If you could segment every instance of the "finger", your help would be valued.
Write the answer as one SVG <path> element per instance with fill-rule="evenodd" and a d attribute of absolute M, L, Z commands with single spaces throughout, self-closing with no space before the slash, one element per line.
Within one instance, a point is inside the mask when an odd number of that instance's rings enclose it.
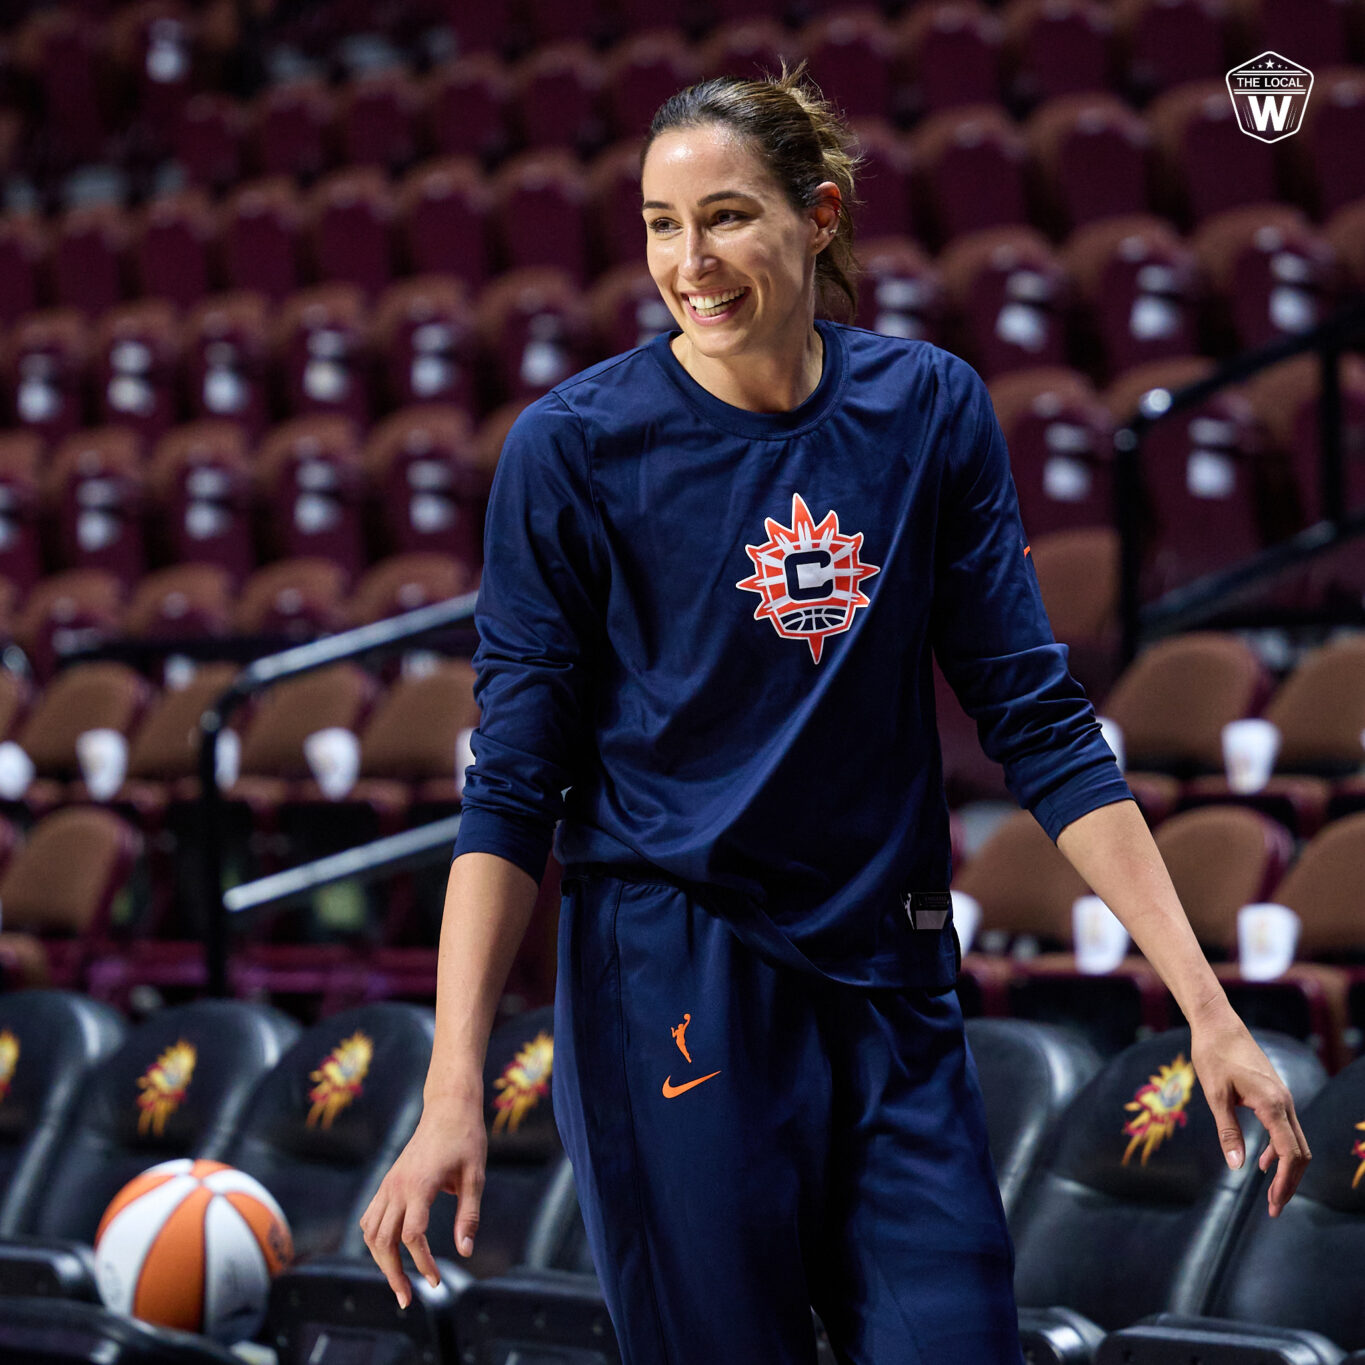
<path fill-rule="evenodd" d="M 440 1276 L 425 1234 L 428 1225 L 430 1200 L 419 1197 L 409 1204 L 402 1223 L 402 1242 L 409 1252 L 418 1271 L 434 1289 L 440 1284 Z"/>
<path fill-rule="evenodd" d="M 1207 1095 L 1209 1105 L 1214 1117 L 1222 1149 L 1228 1166 L 1234 1170 L 1240 1169 L 1245 1159 L 1245 1144 L 1243 1134 L 1232 1105 L 1223 1095 Z"/>
<path fill-rule="evenodd" d="M 1294 1192 L 1307 1166 L 1306 1144 L 1301 1145 L 1295 1124 L 1290 1122 L 1292 1100 L 1285 1104 L 1277 1105 L 1268 1125 L 1277 1161 L 1277 1168 L 1268 1192 L 1269 1213 L 1276 1218 Z"/>
<path fill-rule="evenodd" d="M 455 1232 L 457 1249 L 462 1256 L 468 1257 L 473 1254 L 475 1238 L 479 1229 L 481 1197 L 484 1185 L 484 1170 L 482 1162 L 471 1162 L 466 1163 L 460 1189 Z"/>
<path fill-rule="evenodd" d="M 401 1308 L 405 1309 L 411 1301 L 412 1291 L 410 1282 L 403 1269 L 398 1250 L 399 1233 L 401 1229 L 402 1206 L 391 1202 L 385 1209 L 379 1229 L 372 1241 L 370 1248 L 372 1255 L 394 1293 Z"/>

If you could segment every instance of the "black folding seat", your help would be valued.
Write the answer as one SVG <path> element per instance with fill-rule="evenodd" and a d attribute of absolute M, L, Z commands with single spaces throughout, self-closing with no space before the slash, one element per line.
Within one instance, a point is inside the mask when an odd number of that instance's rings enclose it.
<path fill-rule="evenodd" d="M 1099 1055 L 1085 1041 L 1064 1028 L 1030 1020 L 972 1018 L 965 1025 L 968 1045 L 976 1066 L 984 1103 L 991 1153 L 1007 1217 L 1012 1223 L 1025 1205 L 1028 1188 L 1062 1113 L 1100 1067 Z"/>
<path fill-rule="evenodd" d="M 576 1365 L 616 1365 L 622 1359 L 596 1276 L 566 1271 L 519 1269 L 511 1275 L 473 1283 L 461 1296 L 457 1311 L 459 1339 L 470 1361 L 572 1362 Z"/>
<path fill-rule="evenodd" d="M 106 1365 L 240 1365 L 240 1356 L 200 1335 L 156 1327 L 92 1303 L 64 1302 L 57 1313 L 49 1296 L 6 1300 L 0 1319 L 0 1365 L 75 1365 L 79 1362 L 98 1361 Z"/>
<path fill-rule="evenodd" d="M 1242 1224 L 1266 1217 L 1258 1206 L 1266 1180 L 1258 1165 L 1266 1134 L 1246 1109 L 1238 1112 L 1246 1137 L 1246 1159 L 1238 1171 L 1226 1165 L 1214 1120 L 1190 1063 L 1190 1031 L 1182 1029 L 1157 1034 L 1124 1050 L 1093 1077 L 1065 1112 L 1022 1219 L 1013 1230 L 1016 1249 L 1016 1294 L 1022 1310 L 1064 1305 L 1111 1331 L 1156 1311 L 1206 1312 Z M 1263 1033 L 1255 1037 L 1303 1110 L 1326 1077 L 1308 1048 L 1275 1034 Z"/>
<path fill-rule="evenodd" d="M 238 1001 L 203 1000 L 159 1011 L 132 1032 L 87 1078 L 67 1134 L 25 1217 L 9 1229 L 11 1240 L 0 1242 L 0 1295 L 52 1293 L 97 1299 L 93 1279 L 84 1280 L 78 1267 L 93 1273 L 90 1251 L 101 1218 L 112 1197 L 129 1181 L 154 1164 L 182 1157 L 221 1159 L 253 1090 L 300 1030 L 289 1018 L 266 1006 Z"/>
<path fill-rule="evenodd" d="M 64 990 L 25 990 L 0 994 L 0 1155 L 0 1235 L 11 1235 L 25 1227 L 46 1191 L 53 1166 L 61 1154 L 71 1118 L 80 1100 L 91 1068 L 111 1054 L 123 1039 L 125 1028 L 122 1018 L 108 1006 Z"/>
<path fill-rule="evenodd" d="M 434 1014 L 430 1009 L 390 1001 L 343 1010 L 308 1029 L 258 1085 L 239 1128 L 220 1158 L 260 1180 L 281 1204 L 291 1229 L 298 1258 L 320 1253 L 366 1254 L 359 1221 L 385 1174 L 412 1135 L 422 1109 L 422 1092 L 434 1035 Z"/>

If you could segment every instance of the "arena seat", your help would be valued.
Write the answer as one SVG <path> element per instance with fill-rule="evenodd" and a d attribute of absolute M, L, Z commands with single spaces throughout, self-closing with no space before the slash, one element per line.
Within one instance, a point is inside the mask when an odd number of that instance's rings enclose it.
<path fill-rule="evenodd" d="M 205 419 L 174 428 L 156 444 L 147 474 L 156 509 L 157 549 L 164 558 L 177 562 L 217 566 L 238 586 L 249 574 L 255 562 L 251 523 L 251 485 L 246 432 L 235 422 L 222 419 Z"/>
<path fill-rule="evenodd" d="M 1025 128 L 1041 222 L 1059 239 L 1080 225 L 1116 216 L 1142 214 L 1148 212 L 1150 135 L 1142 118 L 1123 101 L 1108 93 L 1085 92 L 1052 99 L 1034 111 Z"/>
<path fill-rule="evenodd" d="M 112 1054 L 125 1037 L 125 1022 L 111 1007 L 74 992 L 61 990 L 9 990 L 0 996 L 0 1038 L 4 1039 L 2 1075 L 5 1102 L 0 1109 L 0 1236 L 12 1236 L 25 1228 L 47 1191 L 52 1164 L 61 1154 L 72 1115 L 80 1103 L 92 1068 Z"/>
<path fill-rule="evenodd" d="M 97 1359 L 112 1365 L 240 1365 L 240 1357 L 200 1335 L 156 1327 L 92 1303 L 64 1301 L 57 1313 L 49 1296 L 7 1299 L 0 1317 L 0 1365 L 72 1365 Z"/>
<path fill-rule="evenodd" d="M 275 322 L 272 340 L 276 368 L 289 412 L 298 418 L 311 414 L 341 415 L 363 425 L 369 421 L 374 407 L 371 386 L 373 363 L 370 305 L 363 287 L 349 281 L 335 281 L 299 291 L 284 301 Z M 261 460 L 267 459 L 263 446 Z"/>
<path fill-rule="evenodd" d="M 88 645 L 116 634 L 122 618 L 124 590 L 119 578 L 106 570 L 78 569 L 48 575 L 33 586 L 14 624 L 14 640 L 24 649 L 38 681 L 45 681 L 53 675 L 64 655 L 79 645 Z"/>
<path fill-rule="evenodd" d="M 614 269 L 623 270 L 637 264 L 644 266 L 643 251 L 647 231 L 640 209 L 640 152 L 638 140 L 613 143 L 594 157 L 587 170 L 590 246 L 596 265 L 600 268 L 597 277 Z"/>
<path fill-rule="evenodd" d="M 108 113 L 100 76 L 100 27 L 83 19 L 74 9 L 56 8 L 32 15 L 13 36 L 14 65 L 31 80 L 40 93 L 42 117 L 51 124 L 52 160 L 63 169 L 80 161 L 96 159 L 102 150 Z"/>
<path fill-rule="evenodd" d="M 673 329 L 675 323 L 647 267 L 642 264 L 623 264 L 604 271 L 593 285 L 588 297 L 593 329 L 600 352 L 604 355 L 612 355 L 646 344 L 656 336 Z"/>
<path fill-rule="evenodd" d="M 1341 66 L 1315 70 L 1313 95 L 1305 109 L 1303 127 L 1285 146 L 1295 197 L 1320 222 L 1339 209 L 1365 196 L 1365 177 L 1356 158 L 1349 153 L 1365 133 L 1365 74 L 1356 66 Z M 1301 51 L 1296 42 L 1294 52 Z"/>
<path fill-rule="evenodd" d="M 1068 669 L 1093 701 L 1105 697 L 1119 672 L 1118 621 L 1119 548 L 1117 534 L 1110 526 L 1098 526 L 1032 537 L 1032 556 L 1045 608 L 1056 639 L 1069 647 Z"/>
<path fill-rule="evenodd" d="M 40 311 L 20 318 L 5 340 L 4 363 L 7 414 L 18 427 L 37 433 L 49 446 L 76 432 L 84 423 L 84 394 L 89 358 L 89 330 L 82 313 L 70 307 Z"/>
<path fill-rule="evenodd" d="M 483 506 L 489 488 L 472 452 L 472 426 L 465 412 L 444 403 L 424 403 L 402 409 L 374 428 L 363 450 L 363 459 L 385 548 L 400 553 L 428 552 L 446 554 L 474 569 L 481 563 Z"/>
<path fill-rule="evenodd" d="M 940 247 L 968 234 L 1027 222 L 1024 136 L 1002 107 L 988 103 L 944 110 L 921 121 L 909 138 L 914 219 Z"/>
<path fill-rule="evenodd" d="M 317 556 L 302 556 L 275 561 L 260 568 L 243 585 L 235 616 L 235 625 L 240 634 L 282 635 L 294 638 L 306 638 L 340 628 L 348 576 L 344 567 L 332 560 Z"/>
<path fill-rule="evenodd" d="M 306 1030 L 257 1086 L 236 1133 L 221 1158 L 260 1180 L 284 1208 L 298 1258 L 326 1252 L 365 1255 L 359 1220 L 381 1180 L 414 1131 L 422 1106 L 422 1092 L 434 1034 L 434 1018 L 431 1009 L 384 1001 L 343 1011 Z"/>
<path fill-rule="evenodd" d="M 380 298 L 375 309 L 374 334 L 376 350 L 381 359 L 385 397 L 391 407 L 401 409 L 413 405 L 450 405 L 470 413 L 474 409 L 477 354 L 473 312 L 463 280 L 451 274 L 419 276 L 394 283 Z"/>
<path fill-rule="evenodd" d="M 58 221 L 53 238 L 51 268 L 55 300 L 58 304 L 77 308 L 93 319 L 127 297 L 125 264 L 132 237 L 131 219 L 118 204 L 106 202 L 93 202 L 72 208 Z"/>
<path fill-rule="evenodd" d="M 1007 1218 L 1013 1223 L 1025 1207 L 1032 1178 L 1048 1144 L 1055 1140 L 1055 1123 L 1079 1090 L 1099 1068 L 1100 1059 L 1088 1044 L 1062 1028 L 1026 1020 L 977 1018 L 966 1021 L 966 1038 L 979 1075 L 993 1162 Z"/>
<path fill-rule="evenodd" d="M 426 123 L 431 144 L 443 156 L 474 157 L 488 165 L 502 160 L 513 142 L 509 128 L 513 81 L 507 67 L 495 53 L 471 50 L 435 68 L 428 77 L 425 91 Z M 483 11 L 491 15 L 494 6 L 486 6 Z"/>
<path fill-rule="evenodd" d="M 488 183 L 472 157 L 448 155 L 416 165 L 396 187 L 400 232 L 410 268 L 420 276 L 452 276 L 472 289 L 483 285 L 490 275 L 492 195 Z"/>
<path fill-rule="evenodd" d="M 142 441 L 135 429 L 120 424 L 82 429 L 68 437 L 55 449 L 44 471 L 39 493 L 52 525 L 52 549 L 57 563 L 66 568 L 106 570 L 129 586 L 143 574 L 146 562 L 143 513 L 145 472 Z"/>
<path fill-rule="evenodd" d="M 1272 203 L 1241 206 L 1207 218 L 1190 241 L 1211 288 L 1208 312 L 1210 336 L 1218 350 L 1230 352 L 1251 349 L 1285 337 L 1309 331 L 1330 313 L 1335 305 L 1336 260 L 1329 242 L 1311 226 L 1301 209 Z"/>
<path fill-rule="evenodd" d="M 481 347 L 487 368 L 482 389 L 484 411 L 506 401 L 536 398 L 592 361 L 592 326 L 586 300 L 566 272 L 548 267 L 530 267 L 506 273 L 484 290 L 477 301 L 476 318 Z"/>
<path fill-rule="evenodd" d="M 1201 79 L 1221 77 L 1227 66 L 1228 14 L 1226 6 L 1215 0 L 1119 0 L 1114 9 L 1119 60 L 1129 92 L 1143 102 L 1159 91 Z"/>
<path fill-rule="evenodd" d="M 784 58 L 793 67 L 802 54 L 796 34 L 770 15 L 752 14 L 725 19 L 700 43 L 699 52 L 704 78 L 726 74 L 755 77 L 762 71 L 777 72 Z"/>
<path fill-rule="evenodd" d="M 944 332 L 947 300 L 942 278 L 928 254 L 906 237 L 881 237 L 860 244 L 859 255 L 863 268 L 855 283 L 859 299 L 857 324 L 885 334 L 940 343 Z"/>
<path fill-rule="evenodd" d="M 354 624 L 363 625 L 476 590 L 478 574 L 477 565 L 436 550 L 417 550 L 390 556 L 371 565 L 357 582 L 348 608 Z"/>
<path fill-rule="evenodd" d="M 136 430 L 145 447 L 156 441 L 175 423 L 179 408 L 180 323 L 175 306 L 164 298 L 148 298 L 115 306 L 99 319 L 92 332 L 91 369 L 97 399 L 96 414 L 100 422 Z"/>
<path fill-rule="evenodd" d="M 350 415 L 320 413 L 296 418 L 270 431 L 258 451 L 255 473 L 264 498 L 270 542 L 278 554 L 291 557 L 324 557 L 334 560 L 350 579 L 364 563 L 363 515 L 364 483 L 356 426 Z M 345 377 L 347 371 L 339 365 L 336 373 Z M 336 381 L 347 386 L 351 379 L 343 377 Z"/>
<path fill-rule="evenodd" d="M 1007 444 L 1023 522 L 1031 538 L 1067 530 L 1111 525 L 1113 507 L 1112 454 L 1113 419 L 1088 380 L 1077 371 L 1059 367 L 1016 370 L 998 377 L 988 386 L 993 406 Z"/>
<path fill-rule="evenodd" d="M 470 1277 L 459 1265 L 437 1260 L 441 1283 L 433 1289 L 403 1255 L 412 1288 L 412 1300 L 406 1310 L 396 1311 L 394 1296 L 382 1273 L 370 1259 L 317 1254 L 284 1270 L 272 1280 L 263 1336 L 274 1345 L 282 1362 L 328 1365 L 359 1360 L 373 1363 L 415 1360 L 451 1361 L 459 1359 L 454 1308 Z"/>
<path fill-rule="evenodd" d="M 953 241 L 937 260 L 955 314 L 949 344 L 973 364 L 988 381 L 1006 370 L 1062 365 L 1065 350 L 1064 319 L 1070 285 L 1060 260 L 1041 233 L 1029 227 L 999 227 L 976 232 Z"/>
<path fill-rule="evenodd" d="M 603 92 L 604 110 L 611 138 L 633 139 L 638 144 L 659 105 L 673 93 L 690 85 L 699 78 L 697 55 L 676 30 L 661 27 L 627 37 L 611 48 L 605 57 Z"/>
<path fill-rule="evenodd" d="M 895 116 L 895 100 L 900 54 L 901 32 L 870 7 L 838 10 L 812 18 L 798 31 L 797 40 L 802 46 L 813 79 L 824 90 L 839 92 L 840 105 L 848 117 L 890 119 Z"/>
<path fill-rule="evenodd" d="M 249 109 L 252 162 L 265 177 L 292 177 L 307 182 L 319 177 L 334 161 L 332 142 L 335 117 L 335 98 L 325 83 L 316 77 L 302 77 L 266 88 L 252 103 Z"/>
<path fill-rule="evenodd" d="M 309 194 L 305 210 L 314 269 L 318 278 L 333 286 L 341 281 L 357 287 L 371 300 L 391 282 L 395 274 L 395 236 L 396 202 L 385 173 L 373 165 L 360 165 L 335 170 L 316 182 Z"/>
<path fill-rule="evenodd" d="M 1149 1316 L 1133 1326 L 1109 1334 L 1096 1350 L 1096 1365 L 1162 1365 L 1170 1361 L 1198 1360 L 1206 1365 L 1337 1365 L 1345 1359 L 1342 1350 L 1318 1332 L 1212 1320 L 1190 1315 L 1162 1313 Z"/>
<path fill-rule="evenodd" d="M 199 91 L 179 109 L 172 133 L 174 156 L 191 184 L 202 186 L 218 196 L 244 178 L 248 117 L 246 108 L 236 99 L 215 91 Z"/>
<path fill-rule="evenodd" d="M 957 105 L 996 102 L 1000 98 L 1003 27 L 1000 17 L 975 0 L 938 0 L 913 7 L 901 22 L 902 47 L 909 84 L 907 106 L 898 111 L 900 115 L 935 112 Z"/>
<path fill-rule="evenodd" d="M 861 202 L 858 209 L 857 229 L 860 242 L 886 237 L 911 236 L 915 228 L 912 200 L 912 159 L 908 140 L 885 119 L 863 118 L 854 120 L 849 124 L 862 160 L 859 169 L 858 189 Z"/>
<path fill-rule="evenodd" d="M 421 87 L 402 68 L 382 68 L 360 74 L 343 88 L 337 105 L 336 134 L 341 162 L 353 166 L 371 166 L 387 171 L 402 171 L 415 160 L 418 152 L 422 96 Z"/>
<path fill-rule="evenodd" d="M 38 478 L 40 457 L 44 449 L 42 438 L 35 432 L 15 430 L 0 435 L 0 576 L 13 587 L 16 599 L 24 596 L 40 578 L 42 571 L 38 516 Z"/>
<path fill-rule="evenodd" d="M 1195 253 L 1166 220 L 1144 214 L 1109 218 L 1077 228 L 1062 247 L 1062 258 L 1076 285 L 1078 343 L 1092 360 L 1095 377 L 1106 380 L 1148 361 L 1193 353 L 1197 348 L 1201 283 Z"/>
<path fill-rule="evenodd" d="M 1249 54 L 1271 50 L 1293 50 L 1296 60 L 1311 64 L 1315 68 L 1342 64 L 1352 59 L 1351 28 L 1355 20 L 1349 8 L 1332 0 L 1303 0 L 1295 5 L 1292 15 L 1268 0 L 1233 0 L 1229 8 L 1235 24 L 1240 31 L 1241 48 Z"/>
<path fill-rule="evenodd" d="M 1004 49 L 1005 83 L 1013 102 L 1026 108 L 1067 95 L 1104 90 L 1110 84 L 1112 17 L 1108 7 L 1093 0 L 1013 0 L 1004 10 Z"/>
<path fill-rule="evenodd" d="M 511 271 L 537 267 L 558 269 L 581 285 L 590 274 L 590 217 L 588 209 L 588 182 L 575 155 L 562 149 L 552 148 L 524 152 L 505 163 L 491 179 L 493 202 L 492 225 L 504 270 Z M 553 234 L 543 231 L 546 221 L 556 224 Z"/>
<path fill-rule="evenodd" d="M 152 199 L 136 217 L 132 250 L 136 281 L 141 295 L 167 299 L 182 309 L 193 307 L 216 286 L 219 217 L 205 188 L 192 187 Z"/>
<path fill-rule="evenodd" d="M 277 303 L 303 284 L 304 203 L 292 178 L 285 173 L 241 184 L 231 193 L 222 208 L 221 247 L 225 282 L 230 289 L 258 291 Z"/>
<path fill-rule="evenodd" d="M 1142 447 L 1143 482 L 1151 519 L 1145 545 L 1144 594 L 1155 595 L 1254 554 L 1263 547 L 1263 517 L 1269 517 L 1267 477 L 1249 400 L 1235 388 L 1223 388 L 1197 406 L 1159 423 L 1147 432 Z M 1152 391 L 1174 391 L 1205 378 L 1214 368 L 1213 360 L 1192 356 L 1149 362 L 1118 377 L 1102 394 L 1116 423 L 1128 423 Z"/>
<path fill-rule="evenodd" d="M 190 412 L 197 417 L 233 420 L 252 436 L 258 436 L 268 424 L 270 404 L 268 388 L 270 298 L 250 289 L 210 296 L 194 307 L 184 319 L 182 364 L 185 394 Z"/>
<path fill-rule="evenodd" d="M 601 59 L 580 36 L 535 48 L 511 68 L 513 98 L 522 135 L 531 149 L 562 149 L 576 155 L 591 154 L 606 140 L 606 128 L 601 105 L 605 70 Z"/>
<path fill-rule="evenodd" d="M 64 1239 L 90 1245 L 108 1202 L 126 1182 L 156 1163 L 184 1156 L 219 1160 L 239 1122 L 251 1093 L 300 1032 L 295 1022 L 267 1006 L 239 1001 L 202 1000 L 158 1011 L 127 1034 L 116 1051 L 102 1059 L 89 1071 L 61 1151 L 27 1216 L 15 1224 L 8 1236 Z M 16 1272 L 22 1244 L 11 1241 L 4 1259 L 0 1291 L 8 1295 L 40 1291 L 24 1287 Z"/>
<path fill-rule="evenodd" d="M 26 314 L 37 311 L 45 294 L 46 274 L 50 246 L 48 230 L 44 221 L 36 214 L 7 213 L 0 220 L 0 325 L 8 326 Z"/>
<path fill-rule="evenodd" d="M 1202 1312 L 1208 1307 L 1240 1227 L 1257 1209 L 1265 1179 L 1256 1163 L 1266 1135 L 1245 1109 L 1238 1113 L 1246 1134 L 1247 1159 L 1237 1172 L 1226 1167 L 1215 1123 L 1190 1064 L 1190 1033 L 1182 1029 L 1159 1034 L 1124 1049 L 1083 1088 L 1063 1115 L 1024 1218 L 1015 1230 L 1017 1299 L 1022 1307 L 1069 1306 L 1110 1331 L 1155 1311 Z M 1257 1038 L 1302 1110 L 1324 1081 L 1322 1068 L 1305 1047 L 1270 1033 Z"/>
<path fill-rule="evenodd" d="M 596 1276 L 567 1271 L 519 1269 L 505 1276 L 472 1283 L 461 1295 L 457 1310 L 460 1342 L 465 1343 L 475 1359 L 515 1358 L 524 1361 L 572 1359 L 576 1365 L 619 1365 L 621 1356 Z"/>

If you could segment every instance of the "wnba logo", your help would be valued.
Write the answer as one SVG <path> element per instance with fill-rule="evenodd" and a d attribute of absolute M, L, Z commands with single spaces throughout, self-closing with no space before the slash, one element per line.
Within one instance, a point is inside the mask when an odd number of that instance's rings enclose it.
<path fill-rule="evenodd" d="M 1228 72 L 1226 78 L 1229 91 L 1241 129 L 1247 135 L 1267 143 L 1274 143 L 1297 132 L 1302 124 L 1313 82 L 1312 72 L 1287 60 L 1279 54 L 1267 51 L 1249 62 Z"/>

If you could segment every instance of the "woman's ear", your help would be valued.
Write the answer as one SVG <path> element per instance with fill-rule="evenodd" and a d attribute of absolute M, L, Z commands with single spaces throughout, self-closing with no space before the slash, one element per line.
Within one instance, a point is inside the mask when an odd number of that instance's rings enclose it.
<path fill-rule="evenodd" d="M 824 182 L 817 187 L 815 194 L 816 200 L 811 211 L 818 233 L 816 241 L 821 249 L 828 245 L 837 233 L 843 208 L 840 190 L 834 182 Z"/>

